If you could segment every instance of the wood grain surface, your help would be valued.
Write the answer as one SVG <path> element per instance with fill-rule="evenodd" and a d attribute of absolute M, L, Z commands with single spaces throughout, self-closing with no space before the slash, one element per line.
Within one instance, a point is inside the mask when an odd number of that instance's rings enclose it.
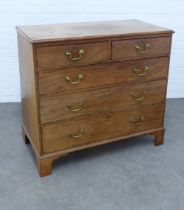
<path fill-rule="evenodd" d="M 168 29 L 161 27 L 148 23 L 133 19 L 135 20 L 104 21 L 86 22 L 74 23 L 52 24 L 39 25 L 27 26 L 20 26 L 16 28 L 27 37 L 31 42 L 36 43 L 59 41 L 72 40 L 82 40 L 92 38 L 103 38 L 107 37 L 128 36 L 143 35 L 145 36 L 150 34 L 154 35 L 155 34 L 169 34 L 173 33 L 173 30 Z"/>
<path fill-rule="evenodd" d="M 128 60 L 140 58 L 144 58 L 158 56 L 168 56 L 170 52 L 170 48 L 171 38 L 170 36 L 168 37 L 150 38 L 138 39 L 113 41 L 112 44 L 112 59 L 115 60 Z M 136 51 L 136 46 L 140 46 L 142 49 L 142 53 L 138 53 L 137 49 Z M 144 49 L 146 45 L 150 45 L 148 49 Z"/>
<path fill-rule="evenodd" d="M 168 73 L 169 57 L 162 57 L 164 58 L 159 58 L 139 60 L 135 60 L 127 62 L 118 62 L 102 64 L 86 66 L 75 67 L 58 69 L 57 70 L 51 69 L 40 71 L 38 73 L 39 87 L 39 91 L 41 95 L 51 94 L 55 93 L 64 92 L 75 92 L 80 90 L 89 89 L 93 89 L 115 85 L 120 84 L 126 84 L 138 82 L 142 82 L 160 79 L 167 78 Z M 75 85 L 71 85 L 65 80 L 65 76 L 69 76 L 73 81 L 77 81 L 80 74 L 82 74 L 84 78 L 81 82 Z M 144 76 L 139 76 L 134 70 L 136 67 L 141 73 L 146 66 L 150 67 L 148 73 Z"/>
<path fill-rule="evenodd" d="M 59 150 L 64 150 L 68 148 L 77 146 L 85 144 L 90 144 L 90 142 L 99 141 L 105 139 L 115 138 L 116 137 L 131 134 L 145 130 L 161 127 L 163 123 L 164 107 L 164 103 L 160 104 L 156 104 L 151 106 L 143 106 L 136 108 L 129 109 L 120 111 L 101 113 L 92 114 L 87 116 L 82 116 L 65 120 L 59 122 L 46 125 L 46 124 L 42 126 L 42 133 L 43 137 L 42 141 L 43 151 L 44 153 L 53 152 Z M 80 135 L 81 129 L 84 129 L 84 133 L 81 137 L 77 138 L 71 138 L 68 134 L 72 133 L 75 135 Z M 144 121 L 142 121 L 140 125 L 136 125 L 133 121 L 132 123 L 131 120 L 139 121 L 139 117 L 144 117 Z"/>
<path fill-rule="evenodd" d="M 159 81 L 154 81 L 125 86 L 123 85 L 106 88 L 90 91 L 86 91 L 67 94 L 59 94 L 40 98 L 40 107 L 41 121 L 42 123 L 65 119 L 75 117 L 81 115 L 112 110 L 119 109 L 125 109 L 130 108 L 135 106 L 148 105 L 164 102 L 166 93 L 166 88 L 167 80 L 157 80 Z"/>
<path fill-rule="evenodd" d="M 71 152 L 139 135 L 149 134 L 155 136 L 155 145 L 163 144 L 164 134 L 164 120 L 166 95 L 171 44 L 172 32 L 174 31 L 136 20 L 129 20 L 125 21 L 108 21 L 85 23 L 63 24 L 36 26 L 29 26 L 17 27 L 21 85 L 23 123 L 22 127 L 23 133 L 23 138 L 25 143 L 31 143 L 36 155 L 38 170 L 40 176 L 45 176 L 51 174 L 53 161 L 58 158 Z"/>
<path fill-rule="evenodd" d="M 80 44 L 66 45 L 60 45 L 42 46 L 36 47 L 37 66 L 38 68 L 43 67 L 49 67 L 66 66 L 70 66 L 82 64 L 86 64 L 95 63 L 101 61 L 108 61 L 110 58 L 110 46 L 108 41 L 103 41 L 105 42 L 84 43 Z M 71 53 L 72 59 L 80 57 L 79 53 L 81 49 L 84 50 L 84 54 L 82 56 L 80 60 L 72 60 L 64 54 L 67 52 Z"/>

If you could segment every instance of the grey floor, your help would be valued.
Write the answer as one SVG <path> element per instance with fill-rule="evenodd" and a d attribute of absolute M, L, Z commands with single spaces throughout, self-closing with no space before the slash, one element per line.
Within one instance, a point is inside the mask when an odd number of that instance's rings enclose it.
<path fill-rule="evenodd" d="M 30 145 L 25 145 L 22 141 L 21 130 L 20 126 L 21 122 L 20 103 L 4 104 L 0 104 L 0 209 L 3 210 L 184 210 L 184 99 L 173 99 L 167 101 L 166 118 L 166 124 L 165 144 L 158 147 L 154 147 L 152 137 L 144 136 L 99 147 L 74 153 L 66 157 L 55 162 L 52 175 L 44 178 L 39 177 L 36 170 L 35 158 Z"/>

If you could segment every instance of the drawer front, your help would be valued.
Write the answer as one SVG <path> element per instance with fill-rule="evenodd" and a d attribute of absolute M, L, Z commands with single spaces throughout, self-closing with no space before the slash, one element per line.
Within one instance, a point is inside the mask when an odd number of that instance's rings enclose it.
<path fill-rule="evenodd" d="M 164 109 L 164 103 L 150 106 L 142 106 L 138 108 L 106 113 L 107 114 L 99 114 L 73 118 L 61 121 L 57 123 L 43 125 L 42 130 L 42 138 L 43 152 L 45 153 L 52 152 L 60 150 L 65 150 L 69 148 L 73 148 L 90 143 L 107 139 L 114 138 L 125 135 L 134 134 L 145 130 L 162 127 L 163 123 Z"/>
<path fill-rule="evenodd" d="M 126 84 L 139 81 L 147 81 L 159 79 L 167 77 L 168 71 L 169 57 L 162 57 L 164 58 L 147 59 L 128 62 L 118 62 L 105 64 L 101 64 L 88 66 L 84 66 L 72 68 L 63 68 L 62 70 L 54 71 L 47 70 L 39 71 L 39 92 L 42 96 L 42 94 L 48 94 L 62 92 L 73 92 L 78 90 L 91 89 L 99 87 L 106 87 L 110 85 L 122 84 Z"/>
<path fill-rule="evenodd" d="M 49 96 L 42 97 L 40 100 L 40 106 L 41 122 L 43 123 L 48 122 L 70 118 L 85 114 L 89 114 L 91 113 L 108 111 L 118 109 L 126 109 L 134 106 L 145 105 L 150 105 L 158 103 L 165 101 L 166 90 L 167 80 L 159 80 L 157 81 L 149 82 L 132 85 L 126 86 L 117 86 L 109 88 L 105 88 L 91 91 L 77 92 L 73 94 L 61 94 Z"/>
<path fill-rule="evenodd" d="M 51 67 L 66 66 L 70 66 L 80 64 L 87 64 L 99 62 L 104 61 L 106 61 L 110 59 L 110 47 L 109 42 L 103 42 L 89 43 L 85 43 L 69 45 L 57 45 L 43 46 L 39 46 L 36 48 L 37 66 L 38 68 Z"/>
<path fill-rule="evenodd" d="M 112 44 L 112 59 L 115 60 L 126 60 L 133 59 L 150 57 L 165 56 L 169 55 L 170 51 L 171 39 L 170 37 L 161 37 L 159 38 L 137 39 L 127 40 L 113 41 Z"/>

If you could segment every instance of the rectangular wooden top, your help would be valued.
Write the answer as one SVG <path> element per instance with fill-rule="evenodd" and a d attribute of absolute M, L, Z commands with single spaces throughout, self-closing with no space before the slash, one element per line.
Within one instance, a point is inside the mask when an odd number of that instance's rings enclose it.
<path fill-rule="evenodd" d="M 153 34 L 167 34 L 175 32 L 172 30 L 161 27 L 137 20 L 119 20 L 117 21 L 108 21 L 86 22 L 71 23 L 55 24 L 43 25 L 17 26 L 16 29 L 22 33 L 33 43 L 47 42 L 56 41 L 77 40 L 84 39 L 97 38 L 108 37 L 129 36 Z"/>

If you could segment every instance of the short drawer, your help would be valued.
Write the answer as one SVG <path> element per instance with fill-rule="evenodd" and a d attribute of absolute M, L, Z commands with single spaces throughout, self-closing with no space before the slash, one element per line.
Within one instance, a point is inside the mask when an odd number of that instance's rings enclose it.
<path fill-rule="evenodd" d="M 87 64 L 99 62 L 104 61 L 106 61 L 110 59 L 110 47 L 109 42 L 103 41 L 104 42 L 86 43 L 74 44 L 66 45 L 62 44 L 58 45 L 37 46 L 36 49 L 36 53 L 37 67 L 39 68 L 52 67 L 67 66 L 71 66 L 79 64 Z"/>
<path fill-rule="evenodd" d="M 81 146 L 95 142 L 118 137 L 125 135 L 134 134 L 138 132 L 161 127 L 163 124 L 164 108 L 164 104 L 157 104 L 150 106 L 143 106 L 136 108 L 126 110 L 111 112 L 105 114 L 99 113 L 95 115 L 91 115 L 73 118 L 61 121 L 56 123 L 50 124 L 46 124 L 42 126 L 42 136 L 43 152 L 46 153 L 52 152 L 60 150 L 65 150 L 69 148 L 73 148 Z"/>
<path fill-rule="evenodd" d="M 141 81 L 147 81 L 165 78 L 167 78 L 169 59 L 167 56 L 162 58 L 148 59 L 125 62 L 117 62 L 105 64 L 97 64 L 97 65 L 63 68 L 56 71 L 52 70 L 44 70 L 38 72 L 39 80 L 39 94 L 43 95 L 62 92 L 72 92 L 80 90 L 97 88 L 98 87 L 105 87 L 110 85 L 123 84 L 127 84 L 136 82 Z"/>
<path fill-rule="evenodd" d="M 170 51 L 171 39 L 170 37 L 162 37 L 158 38 L 153 38 L 137 39 L 125 40 L 113 41 L 112 44 L 112 59 L 115 60 L 126 60 L 142 58 L 150 57 L 165 56 L 169 55 Z"/>
<path fill-rule="evenodd" d="M 139 84 L 125 86 L 121 85 L 113 87 L 106 88 L 95 90 L 89 91 L 77 92 L 73 94 L 60 94 L 42 97 L 41 96 L 40 102 L 40 106 L 41 122 L 43 123 L 75 117 L 81 115 L 99 112 L 109 111 L 119 109 L 125 109 L 130 108 L 134 106 L 145 105 L 150 105 L 158 103 L 165 101 L 166 90 L 167 80 L 157 80 L 159 81 L 147 82 Z"/>

